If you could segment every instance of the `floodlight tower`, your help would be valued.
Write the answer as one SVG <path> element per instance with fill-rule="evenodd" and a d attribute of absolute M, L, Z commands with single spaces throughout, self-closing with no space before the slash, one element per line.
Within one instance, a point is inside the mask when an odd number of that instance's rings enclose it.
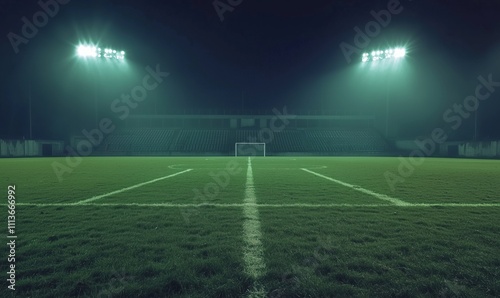
<path fill-rule="evenodd" d="M 385 60 L 392 61 L 400 60 L 406 56 L 406 48 L 392 48 L 390 49 L 373 51 L 370 53 L 362 53 L 362 63 L 371 63 L 375 64 L 379 61 Z M 387 80 L 386 99 L 385 135 L 387 139 L 389 135 L 389 75 Z"/>
<path fill-rule="evenodd" d="M 77 46 L 76 50 L 77 56 L 81 59 L 90 59 L 99 60 L 97 59 L 112 60 L 123 61 L 125 58 L 125 51 L 119 51 L 109 48 L 103 49 L 96 45 L 86 45 L 82 44 Z M 94 102 L 95 106 L 95 122 L 97 128 L 99 124 L 98 121 L 98 111 L 97 86 L 96 88 L 96 93 Z"/>
<path fill-rule="evenodd" d="M 125 58 L 125 52 L 123 51 L 118 51 L 113 49 L 107 48 L 103 50 L 99 47 L 92 45 L 79 45 L 77 48 L 77 55 L 82 58 L 100 58 L 120 60 L 124 60 Z"/>

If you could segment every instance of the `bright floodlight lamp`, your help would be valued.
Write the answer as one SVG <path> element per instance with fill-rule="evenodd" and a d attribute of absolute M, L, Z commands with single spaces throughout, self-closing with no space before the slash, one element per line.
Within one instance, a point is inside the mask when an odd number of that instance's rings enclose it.
<path fill-rule="evenodd" d="M 407 51 L 403 48 L 399 48 L 394 51 L 394 57 L 397 58 L 401 58 L 405 56 L 406 52 Z"/>
<path fill-rule="evenodd" d="M 91 45 L 79 45 L 77 48 L 77 54 L 79 57 L 88 58 L 104 58 L 109 59 L 124 60 L 125 56 L 125 52 L 123 51 L 119 51 L 108 48 L 104 48 L 104 52 L 100 47 L 98 47 Z"/>
<path fill-rule="evenodd" d="M 376 61 L 380 60 L 389 59 L 396 59 L 403 58 L 406 54 L 406 49 L 404 48 L 396 48 L 394 49 L 388 49 L 384 50 L 372 51 L 371 54 L 365 53 L 363 53 L 362 58 L 362 62 Z"/>
<path fill-rule="evenodd" d="M 97 55 L 97 48 L 92 46 L 89 46 L 81 45 L 77 48 L 77 52 L 80 57 L 96 57 Z"/>

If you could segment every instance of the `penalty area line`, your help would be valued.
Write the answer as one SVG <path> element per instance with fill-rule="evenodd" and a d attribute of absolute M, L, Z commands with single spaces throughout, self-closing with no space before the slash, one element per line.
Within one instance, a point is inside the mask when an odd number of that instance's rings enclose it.
<path fill-rule="evenodd" d="M 80 205 L 95 201 L 103 198 L 109 196 L 120 193 L 140 187 L 149 184 L 166 179 L 191 171 L 193 169 L 188 169 L 183 171 L 166 176 L 158 178 L 145 182 L 141 183 L 128 187 L 108 193 L 102 195 L 96 196 L 74 203 L 72 204 L 75 205 Z"/>
<path fill-rule="evenodd" d="M 348 183 L 317 173 L 304 168 L 301 168 L 302 170 L 317 176 L 328 180 L 347 187 L 360 192 L 373 196 L 381 200 L 388 201 L 398 206 L 407 206 L 412 204 L 408 203 L 396 198 L 390 197 L 386 195 L 377 193 Z"/>

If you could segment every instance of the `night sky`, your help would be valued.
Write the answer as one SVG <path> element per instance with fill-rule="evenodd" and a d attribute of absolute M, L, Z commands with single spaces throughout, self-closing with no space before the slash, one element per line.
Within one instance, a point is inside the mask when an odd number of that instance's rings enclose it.
<path fill-rule="evenodd" d="M 446 125 L 442 114 L 455 103 L 462 104 L 466 97 L 474 94 L 480 76 L 500 82 L 500 2 L 481 0 L 400 0 L 399 13 L 391 15 L 391 20 L 356 53 L 346 57 L 341 47 L 343 43 L 355 46 L 356 27 L 364 31 L 367 24 L 376 20 L 372 13 L 386 10 L 393 1 L 325 0 L 312 1 L 256 0 L 219 0 L 224 5 L 240 3 L 221 15 L 215 9 L 213 0 L 146 1 L 118 0 L 100 1 L 74 0 L 58 5 L 58 11 L 26 42 L 13 47 L 12 34 L 22 37 L 23 17 L 31 21 L 42 9 L 37 1 L 2 0 L 0 4 L 1 14 L 1 61 L 0 138 L 28 137 L 29 99 L 31 93 L 34 138 L 66 138 L 68 134 L 92 127 L 95 99 L 101 115 L 116 117 L 110 110 L 111 103 L 138 84 L 147 73 L 146 67 L 158 68 L 170 74 L 132 113 L 137 114 L 173 114 L 185 111 L 281 109 L 285 106 L 296 113 L 311 110 L 334 111 L 338 113 L 384 115 L 386 97 L 390 99 L 391 119 L 403 139 L 427 133 L 435 127 Z M 480 134 L 483 139 L 500 137 L 500 87 L 487 100 L 481 101 L 478 111 Z M 82 42 L 126 50 L 126 63 L 121 64 L 86 61 L 75 56 L 75 47 Z M 391 67 L 377 67 L 361 64 L 361 52 L 398 46 L 407 47 L 407 55 L 403 61 Z M 455 134 L 456 138 L 470 138 L 471 118 Z"/>

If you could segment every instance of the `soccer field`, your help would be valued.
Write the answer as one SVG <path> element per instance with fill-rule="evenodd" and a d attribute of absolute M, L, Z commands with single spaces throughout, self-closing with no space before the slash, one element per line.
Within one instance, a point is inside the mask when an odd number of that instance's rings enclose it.
<path fill-rule="evenodd" d="M 399 174 L 402 164 L 399 158 L 368 157 L 88 157 L 58 179 L 53 169 L 54 162 L 67 165 L 63 158 L 0 159 L 0 179 L 7 207 L 7 185 L 15 185 L 16 211 L 16 295 L 22 297 L 339 297 L 353 296 L 402 297 L 425 296 L 460 297 L 499 297 L 500 291 L 500 161 L 426 158 L 423 163 Z M 4 286 L 0 287 L 0 297 L 10 297 L 6 280 L 8 246 L 3 247 Z M 4 220 L 9 215 L 4 206 Z"/>

